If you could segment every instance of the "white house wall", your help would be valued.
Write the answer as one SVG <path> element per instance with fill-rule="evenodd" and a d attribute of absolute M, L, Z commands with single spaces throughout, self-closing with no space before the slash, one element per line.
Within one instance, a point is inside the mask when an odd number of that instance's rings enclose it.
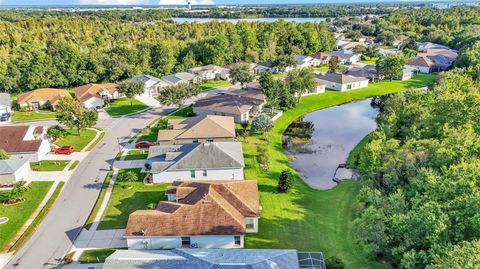
<path fill-rule="evenodd" d="M 101 98 L 97 98 L 93 97 L 83 102 L 85 108 L 89 109 L 93 109 L 97 107 L 103 107 L 104 105 L 104 100 Z"/>
<path fill-rule="evenodd" d="M 363 88 L 368 87 L 368 80 L 357 82 L 350 83 L 344 84 L 335 83 L 328 81 L 324 80 L 320 80 L 322 84 L 324 84 L 326 88 L 327 88 L 339 91 L 346 91 Z M 348 85 L 352 85 L 351 89 L 348 89 Z"/>
<path fill-rule="evenodd" d="M 128 249 L 139 250 L 143 250 L 147 249 L 151 250 L 160 249 L 164 249 L 181 248 L 182 246 L 181 236 L 148 236 L 142 237 L 127 237 L 127 245 Z M 241 235 L 240 245 L 235 245 L 234 235 L 206 235 L 204 236 L 190 236 L 190 244 L 196 244 L 198 248 L 222 248 L 226 249 L 233 248 L 244 248 L 244 239 Z"/>
<path fill-rule="evenodd" d="M 430 67 L 417 66 L 407 65 L 410 67 L 414 69 L 419 72 L 424 73 L 430 73 Z"/>
<path fill-rule="evenodd" d="M 212 111 L 206 110 L 201 109 L 193 107 L 193 112 L 197 115 L 201 116 L 210 115 L 229 116 L 234 118 L 234 122 L 236 123 L 240 123 L 249 119 L 249 113 L 247 112 L 241 115 L 235 114 L 225 113 Z"/>
<path fill-rule="evenodd" d="M 153 182 L 156 183 L 161 183 L 172 182 L 180 180 L 244 180 L 243 168 L 237 168 L 233 169 L 213 169 L 207 170 L 207 176 L 203 176 L 203 170 L 195 170 L 195 178 L 191 177 L 191 170 L 173 170 L 175 171 L 168 170 L 158 173 L 152 174 Z"/>

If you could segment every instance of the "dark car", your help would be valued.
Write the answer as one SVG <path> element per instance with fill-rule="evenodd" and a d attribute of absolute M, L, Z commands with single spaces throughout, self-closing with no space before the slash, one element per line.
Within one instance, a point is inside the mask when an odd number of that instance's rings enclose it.
<path fill-rule="evenodd" d="M 142 148 L 148 148 L 154 145 L 154 143 L 146 141 L 143 141 L 139 142 L 135 144 L 135 148 L 139 149 Z"/>
<path fill-rule="evenodd" d="M 64 147 L 59 147 L 54 149 L 54 153 L 57 154 L 70 154 L 74 151 L 74 147 L 72 146 L 62 146 Z"/>
<path fill-rule="evenodd" d="M 4 113 L 0 115 L 0 121 L 8 121 L 11 115 L 9 114 L 11 113 Z"/>

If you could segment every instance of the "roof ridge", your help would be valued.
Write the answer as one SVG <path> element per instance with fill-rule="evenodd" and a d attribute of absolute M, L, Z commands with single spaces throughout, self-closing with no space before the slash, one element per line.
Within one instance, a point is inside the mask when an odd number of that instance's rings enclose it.
<path fill-rule="evenodd" d="M 240 226 L 244 227 L 245 225 L 242 218 L 242 220 L 238 220 L 237 216 L 234 216 L 231 212 L 226 206 L 227 204 L 233 209 L 240 215 L 244 217 L 242 213 L 236 208 L 226 199 L 211 186 L 213 185 L 209 185 L 208 187 L 208 191 L 207 195 L 213 199 L 216 203 L 219 206 L 233 218 Z M 212 196 L 211 192 L 213 192 L 218 197 Z M 223 200 L 222 202 L 221 202 L 216 199 L 220 199 L 219 198 Z M 226 202 L 224 204 L 223 201 L 224 201 Z"/>
<path fill-rule="evenodd" d="M 255 212 L 256 211 L 249 206 L 251 205 L 249 205 L 234 192 L 229 188 L 225 185 L 228 184 L 232 184 L 230 183 L 227 183 L 223 184 L 214 184 L 221 187 L 224 189 L 225 189 L 237 199 L 246 207 L 253 212 Z M 230 203 L 228 204 L 231 204 L 228 200 L 226 201 Z M 238 182 L 234 182 L 232 183 L 236 183 Z M 245 182 L 247 182 L 246 180 Z M 212 184 L 211 186 L 213 186 Z"/>
<path fill-rule="evenodd" d="M 216 125 L 218 126 L 225 131 L 229 133 L 231 132 L 228 130 L 228 129 L 221 125 L 217 122 L 214 120 L 212 120 L 212 117 L 206 117 L 206 119 L 208 119 Z M 235 135 L 235 134 L 236 133 L 232 134 Z"/>
<path fill-rule="evenodd" d="M 241 167 L 242 167 L 242 165 L 237 159 L 233 157 L 228 153 L 220 147 L 218 146 L 218 142 L 212 142 L 211 144 L 215 145 L 215 147 L 221 151 L 232 159 Z M 220 142 L 223 143 L 239 143 L 237 142 Z M 243 151 L 243 146 L 242 149 Z"/>

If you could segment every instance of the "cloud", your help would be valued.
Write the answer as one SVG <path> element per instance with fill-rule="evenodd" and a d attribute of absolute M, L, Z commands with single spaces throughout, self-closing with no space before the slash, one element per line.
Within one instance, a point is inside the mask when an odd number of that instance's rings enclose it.
<path fill-rule="evenodd" d="M 147 0 L 79 0 L 79 4 L 98 5 L 129 5 L 144 4 L 148 4 L 149 1 Z"/>
<path fill-rule="evenodd" d="M 214 0 L 173 0 L 159 0 L 159 5 L 187 5 L 188 1 L 189 2 L 193 5 L 212 5 L 214 4 Z"/>

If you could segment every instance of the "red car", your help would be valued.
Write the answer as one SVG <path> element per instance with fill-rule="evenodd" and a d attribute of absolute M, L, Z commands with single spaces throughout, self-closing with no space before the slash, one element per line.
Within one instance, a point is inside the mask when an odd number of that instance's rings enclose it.
<path fill-rule="evenodd" d="M 73 146 L 62 146 L 64 147 L 59 147 L 54 149 L 54 153 L 57 154 L 71 154 L 74 150 Z"/>
<path fill-rule="evenodd" d="M 142 148 L 148 148 L 154 145 L 154 143 L 146 141 L 143 141 L 139 142 L 135 144 L 135 148 L 139 149 Z"/>

